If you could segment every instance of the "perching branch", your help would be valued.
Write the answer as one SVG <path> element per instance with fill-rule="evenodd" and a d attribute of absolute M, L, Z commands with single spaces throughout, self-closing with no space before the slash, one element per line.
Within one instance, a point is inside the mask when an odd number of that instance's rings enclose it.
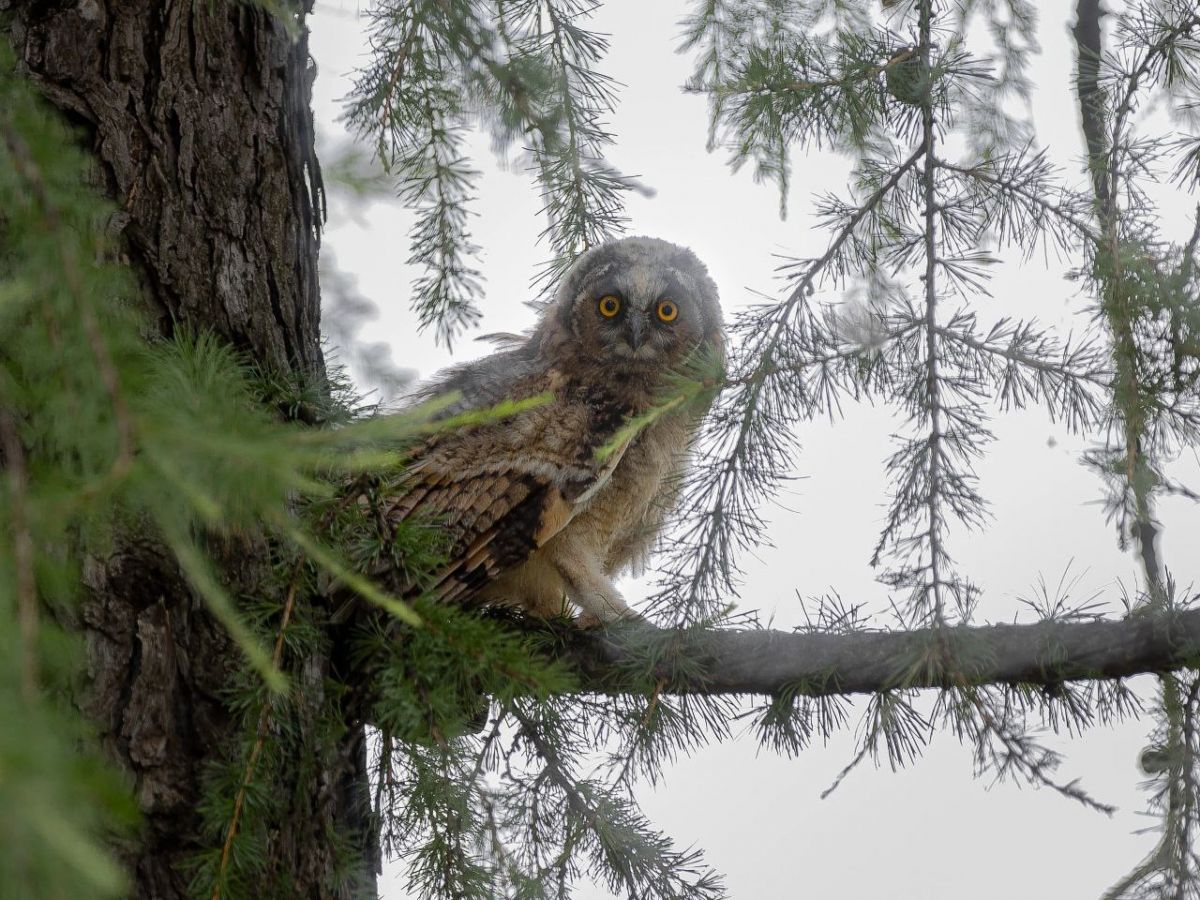
<path fill-rule="evenodd" d="M 815 696 L 877 692 L 897 688 L 924 688 L 990 684 L 1023 684 L 1055 687 L 1063 681 L 1116 678 L 1171 671 L 1195 665 L 1200 657 L 1200 608 L 1171 614 L 1138 614 L 1125 619 L 1078 622 L 1048 621 L 1025 625 L 1008 624 L 892 632 L 792 633 L 769 630 L 665 630 L 642 624 L 618 625 L 603 631 L 570 631 L 559 644 L 561 659 L 575 667 L 583 691 L 615 693 L 665 679 L 664 693 L 775 694 L 786 692 Z"/>

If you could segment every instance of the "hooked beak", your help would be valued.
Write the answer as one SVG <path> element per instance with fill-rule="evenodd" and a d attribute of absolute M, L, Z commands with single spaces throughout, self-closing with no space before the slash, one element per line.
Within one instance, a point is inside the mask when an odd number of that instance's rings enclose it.
<path fill-rule="evenodd" d="M 632 349 L 636 351 L 641 346 L 646 335 L 645 322 L 644 318 L 640 315 L 635 315 L 628 318 L 628 341 Z"/>

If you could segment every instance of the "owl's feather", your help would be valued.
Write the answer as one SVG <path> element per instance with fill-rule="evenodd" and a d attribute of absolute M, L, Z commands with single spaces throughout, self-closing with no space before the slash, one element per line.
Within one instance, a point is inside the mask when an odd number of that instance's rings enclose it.
<path fill-rule="evenodd" d="M 597 451 L 625 421 L 629 410 L 615 400 L 603 403 L 562 390 L 564 375 L 553 370 L 534 376 L 521 377 L 493 380 L 491 390 L 462 401 L 464 408 L 479 408 L 482 401 L 521 400 L 559 389 L 552 403 L 527 409 L 514 416 L 434 436 L 416 451 L 403 481 L 385 509 L 386 518 L 397 523 L 414 516 L 441 525 L 452 536 L 452 561 L 439 573 L 427 595 L 440 600 L 460 599 L 526 558 L 560 532 L 606 483 L 623 457 L 625 446 L 601 458 Z M 471 372 L 466 366 L 439 386 L 441 390 L 456 387 L 456 381 Z"/>

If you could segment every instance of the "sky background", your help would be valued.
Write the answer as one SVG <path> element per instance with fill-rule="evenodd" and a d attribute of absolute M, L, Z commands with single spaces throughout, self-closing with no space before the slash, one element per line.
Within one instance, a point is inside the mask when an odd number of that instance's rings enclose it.
<path fill-rule="evenodd" d="M 1096 898 L 1144 857 L 1154 837 L 1136 832 L 1147 826 L 1137 758 L 1152 724 L 1147 720 L 1091 730 L 1078 738 L 1047 736 L 1046 743 L 1066 753 L 1060 779 L 1078 778 L 1092 795 L 1120 808 L 1110 819 L 1049 791 L 974 779 L 970 749 L 943 733 L 908 770 L 861 766 L 826 800 L 819 797 L 854 754 L 854 727 L 790 760 L 760 751 L 752 735 L 703 749 L 667 768 L 664 780 L 638 794 L 645 813 L 682 846 L 701 846 L 736 898 L 857 897 L 945 900 L 952 898 Z M 629 233 L 658 236 L 691 247 L 709 267 L 728 313 L 756 299 L 752 291 L 782 298 L 778 257 L 820 254 L 829 237 L 813 222 L 814 194 L 845 191 L 850 162 L 829 152 L 796 156 L 787 219 L 780 219 L 778 191 L 728 169 L 723 153 L 706 154 L 707 101 L 680 91 L 693 63 L 675 52 L 686 3 L 613 0 L 596 11 L 594 29 L 611 35 L 612 48 L 600 68 L 622 83 L 620 105 L 610 123 L 617 140 L 609 160 L 656 190 L 653 198 L 629 195 Z M 995 414 L 990 426 L 997 437 L 977 471 L 994 519 L 981 533 L 954 532 L 949 546 L 960 571 L 985 590 L 976 621 L 1011 621 L 1042 578 L 1052 591 L 1064 576 L 1075 600 L 1095 596 L 1119 614 L 1121 594 L 1137 588 L 1134 556 L 1122 553 L 1100 507 L 1101 483 L 1078 462 L 1089 443 L 1051 422 L 1043 409 Z M 884 466 L 898 421 L 887 408 L 848 406 L 839 421 L 803 424 L 795 479 L 767 510 L 774 544 L 744 559 L 745 578 L 738 604 L 785 629 L 803 621 L 798 598 L 834 591 L 879 613 L 887 608 L 887 592 L 867 565 L 887 508 Z M 360 342 L 387 344 L 396 364 L 426 377 L 446 364 L 487 354 L 491 347 L 465 338 L 452 355 L 417 330 L 407 288 L 416 272 L 404 266 L 412 216 L 394 202 L 353 209 L 334 202 L 322 251 L 379 310 L 358 333 Z M 549 254 L 538 242 L 540 200 L 521 164 L 497 164 L 486 136 L 476 135 L 470 148 L 481 175 L 472 227 L 487 285 L 479 333 L 522 330 L 532 324 L 529 282 Z M 1042 53 L 1033 64 L 1033 117 L 1039 143 L 1082 182 L 1082 146 L 1070 77 L 1074 56 L 1068 32 L 1075 4 L 1040 4 Z M 977 310 L 983 323 L 1004 316 L 1036 319 L 1065 333 L 1087 329 L 1087 302 L 1057 259 L 1003 260 Z M 320 70 L 313 94 L 318 127 L 326 147 L 345 133 L 338 119 L 356 68 L 366 64 L 366 24 L 354 0 L 322 0 L 311 18 L 311 49 Z M 1198 580 L 1200 513 L 1184 500 L 1165 499 L 1158 508 L 1164 531 L 1159 551 L 1181 585 Z M 1163 189 L 1164 223 L 1178 235 L 1195 200 Z M 385 898 L 405 898 L 403 866 L 391 863 L 381 883 Z M 1192 451 L 1175 462 L 1174 473 L 1195 479 L 1200 463 Z M 635 606 L 646 586 L 629 582 L 627 596 Z M 585 900 L 610 896 L 597 887 L 577 892 Z"/>

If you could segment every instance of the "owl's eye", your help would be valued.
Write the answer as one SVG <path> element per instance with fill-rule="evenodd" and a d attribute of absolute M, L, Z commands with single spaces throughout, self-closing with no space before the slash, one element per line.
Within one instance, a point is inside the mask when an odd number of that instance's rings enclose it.
<path fill-rule="evenodd" d="M 619 298 L 613 295 L 606 295 L 599 300 L 599 310 L 602 315 L 607 318 L 613 318 L 619 313 L 621 306 L 621 302 Z"/>
<path fill-rule="evenodd" d="M 676 302 L 665 299 L 658 302 L 657 309 L 657 314 L 660 320 L 664 322 L 670 322 L 676 319 L 679 311 Z"/>

